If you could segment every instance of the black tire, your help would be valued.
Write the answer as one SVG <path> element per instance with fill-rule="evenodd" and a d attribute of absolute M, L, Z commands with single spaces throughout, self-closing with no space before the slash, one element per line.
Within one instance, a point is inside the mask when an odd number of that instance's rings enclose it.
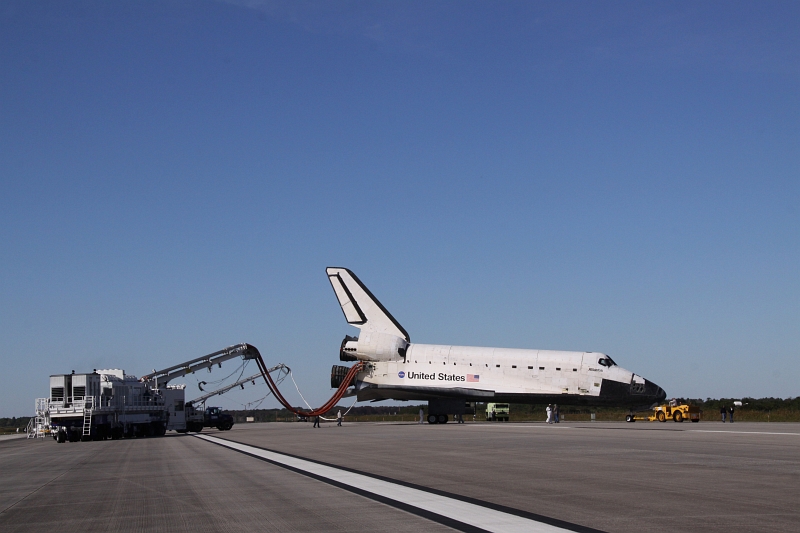
<path fill-rule="evenodd" d="M 678 411 L 673 414 L 673 418 L 674 422 L 681 423 L 682 423 L 684 419 L 682 413 L 679 411 Z"/>
<path fill-rule="evenodd" d="M 446 424 L 449 420 L 449 419 L 448 415 L 438 415 L 437 418 L 437 422 L 440 424 Z"/>
<path fill-rule="evenodd" d="M 429 416 L 428 414 L 427 420 L 429 424 L 434 424 L 438 423 L 438 419 L 436 415 L 434 415 L 430 414 Z"/>
<path fill-rule="evenodd" d="M 626 416 L 626 422 L 632 423 L 635 422 L 634 416 L 629 414 L 629 415 Z"/>
<path fill-rule="evenodd" d="M 693 423 L 697 423 L 701 420 L 697 419 L 692 419 L 691 422 Z"/>
<path fill-rule="evenodd" d="M 57 435 L 56 440 L 58 443 L 62 443 L 66 442 L 67 438 L 66 437 L 66 433 L 62 431 L 58 431 Z"/>

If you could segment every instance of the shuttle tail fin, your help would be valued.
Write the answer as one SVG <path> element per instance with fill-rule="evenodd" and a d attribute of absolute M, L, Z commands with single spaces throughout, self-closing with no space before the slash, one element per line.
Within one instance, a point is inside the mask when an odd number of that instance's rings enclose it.
<path fill-rule="evenodd" d="M 382 305 L 359 279 L 355 274 L 346 268 L 329 267 L 325 270 L 348 323 L 366 332 L 385 333 L 404 338 L 407 342 L 411 341 L 406 331 Z"/>

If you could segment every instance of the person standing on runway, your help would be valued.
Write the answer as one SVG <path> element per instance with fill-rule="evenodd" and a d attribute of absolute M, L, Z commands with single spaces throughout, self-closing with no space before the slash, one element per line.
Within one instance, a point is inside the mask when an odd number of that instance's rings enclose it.
<path fill-rule="evenodd" d="M 337 426 L 342 426 L 342 421 L 343 419 L 341 410 L 339 408 L 337 415 Z"/>
<path fill-rule="evenodd" d="M 314 423 L 313 428 L 319 428 L 320 426 L 320 418 L 318 414 L 314 419 Z"/>

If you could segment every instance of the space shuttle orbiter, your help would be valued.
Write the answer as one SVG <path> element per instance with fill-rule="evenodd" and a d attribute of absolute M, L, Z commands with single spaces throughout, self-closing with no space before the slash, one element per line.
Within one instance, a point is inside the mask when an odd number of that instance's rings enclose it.
<path fill-rule="evenodd" d="M 477 401 L 540 404 L 615 406 L 641 408 L 666 399 L 666 392 L 654 383 L 617 365 L 609 356 L 601 353 L 420 344 L 411 343 L 409 335 L 353 272 L 345 268 L 328 267 L 327 274 L 348 323 L 360 329 L 358 337 L 345 336 L 340 348 L 340 360 L 345 361 L 366 361 L 365 371 L 358 374 L 351 395 L 357 395 L 357 400 L 427 400 L 429 404 L 429 423 L 446 422 L 448 414 L 463 414 L 465 403 Z M 346 373 L 347 367 L 335 366 L 332 373 L 332 386 L 338 386 L 336 379 Z"/>

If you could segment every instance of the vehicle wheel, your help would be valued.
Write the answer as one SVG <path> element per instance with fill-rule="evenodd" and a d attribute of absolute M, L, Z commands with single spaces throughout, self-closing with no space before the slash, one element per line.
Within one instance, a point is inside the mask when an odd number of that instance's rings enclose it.
<path fill-rule="evenodd" d="M 630 414 L 626 416 L 626 422 L 632 423 L 633 421 L 634 423 L 634 418 L 632 414 L 631 416 Z"/>
<path fill-rule="evenodd" d="M 691 422 L 693 423 L 697 423 L 701 420 L 697 419 L 692 419 Z"/>
<path fill-rule="evenodd" d="M 448 415 L 438 415 L 437 419 L 438 423 L 443 424 L 447 423 L 449 419 Z"/>
<path fill-rule="evenodd" d="M 666 416 L 664 412 L 662 411 L 661 411 L 657 413 L 656 417 L 659 422 L 665 422 L 666 420 Z"/>
<path fill-rule="evenodd" d="M 62 431 L 59 431 L 57 435 L 57 439 L 56 439 L 58 443 L 62 443 L 66 442 L 66 433 Z"/>
<path fill-rule="evenodd" d="M 681 412 L 679 411 L 674 413 L 673 418 L 674 422 L 683 422 L 683 416 Z"/>
<path fill-rule="evenodd" d="M 438 420 L 436 415 L 431 415 L 433 414 L 429 415 L 428 414 L 427 420 L 429 424 L 434 424 L 438 423 Z"/>

